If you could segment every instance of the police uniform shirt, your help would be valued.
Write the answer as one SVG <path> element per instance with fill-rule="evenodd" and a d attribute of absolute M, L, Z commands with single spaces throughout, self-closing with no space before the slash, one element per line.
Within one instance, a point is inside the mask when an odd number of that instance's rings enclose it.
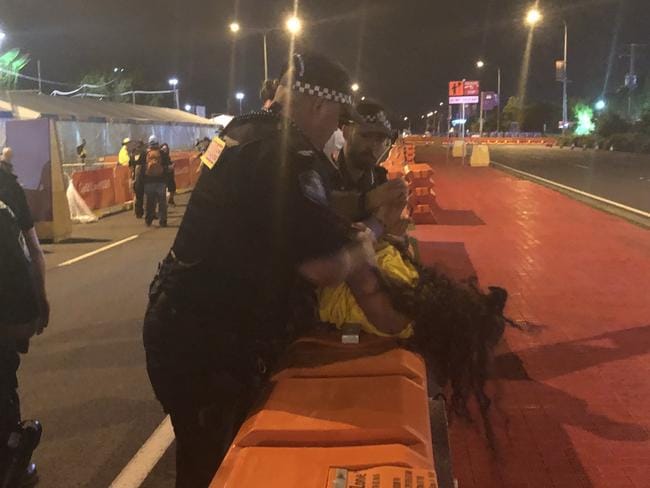
<path fill-rule="evenodd" d="M 18 182 L 16 176 L 8 171 L 0 167 L 0 199 L 11 209 L 15 216 L 19 227 L 24 233 L 32 228 L 34 224 L 24 191 Z"/>
<path fill-rule="evenodd" d="M 221 317 L 236 317 L 239 323 L 249 321 L 259 325 L 265 322 L 281 323 L 286 320 L 288 295 L 297 278 L 297 267 L 307 260 L 335 254 L 351 241 L 350 224 L 332 212 L 328 205 L 328 191 L 322 172 L 324 155 L 315 149 L 295 126 L 283 127 L 284 119 L 274 113 L 258 113 L 238 118 L 231 123 L 224 134 L 227 144 L 213 169 L 204 169 L 194 190 L 173 247 L 173 252 L 181 267 L 163 288 L 171 298 L 208 310 L 217 321 Z"/>

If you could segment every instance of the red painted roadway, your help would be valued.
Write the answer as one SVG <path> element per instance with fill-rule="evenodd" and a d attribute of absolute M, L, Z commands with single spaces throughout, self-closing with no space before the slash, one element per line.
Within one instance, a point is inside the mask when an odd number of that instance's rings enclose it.
<path fill-rule="evenodd" d="M 420 239 L 422 259 L 427 263 L 440 262 L 458 276 L 467 276 L 475 270 L 482 285 L 499 284 L 512 293 L 507 311 L 512 318 L 546 326 L 538 335 L 528 335 L 511 329 L 506 332 L 506 343 L 495 360 L 495 380 L 489 389 L 495 400 L 492 416 L 498 442 L 498 452 L 489 451 L 479 422 L 454 421 L 450 427 L 455 470 L 462 488 L 513 487 L 565 488 L 584 487 L 650 487 L 650 232 L 528 181 L 520 180 L 489 168 L 467 168 L 455 163 L 434 164 L 439 221 L 448 225 L 420 226 L 414 233 Z"/>

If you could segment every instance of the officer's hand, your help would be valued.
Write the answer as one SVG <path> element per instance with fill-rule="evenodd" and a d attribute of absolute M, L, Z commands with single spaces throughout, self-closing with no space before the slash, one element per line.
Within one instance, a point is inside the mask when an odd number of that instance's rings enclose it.
<path fill-rule="evenodd" d="M 382 206 L 394 204 L 404 206 L 406 205 L 408 196 L 408 187 L 406 181 L 402 178 L 391 180 L 390 181 L 372 190 L 366 194 L 366 208 L 371 212 L 376 210 Z"/>
<path fill-rule="evenodd" d="M 366 226 L 360 223 L 355 223 L 354 228 L 358 230 L 356 238 L 357 247 L 352 251 L 353 262 L 353 266 L 361 264 L 365 264 L 375 268 L 377 264 L 375 248 L 375 237 L 373 232 Z"/>
<path fill-rule="evenodd" d="M 40 314 L 37 320 L 36 334 L 38 335 L 42 334 L 43 330 L 47 327 L 49 323 L 50 313 L 50 307 L 47 298 L 43 297 L 39 301 L 39 308 Z"/>

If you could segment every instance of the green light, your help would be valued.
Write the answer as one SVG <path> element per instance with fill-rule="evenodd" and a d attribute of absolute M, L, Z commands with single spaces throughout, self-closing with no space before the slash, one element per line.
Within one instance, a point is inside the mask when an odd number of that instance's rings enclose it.
<path fill-rule="evenodd" d="M 593 120 L 593 110 L 589 106 L 580 103 L 575 106 L 574 110 L 574 114 L 577 120 L 577 126 L 575 130 L 575 134 L 580 136 L 585 135 L 591 134 L 595 129 L 595 124 Z"/>
<path fill-rule="evenodd" d="M 17 76 L 22 69 L 28 64 L 30 58 L 26 55 L 22 55 L 18 49 L 13 49 L 1 54 L 0 55 L 0 86 L 11 88 L 13 88 L 17 80 Z"/>

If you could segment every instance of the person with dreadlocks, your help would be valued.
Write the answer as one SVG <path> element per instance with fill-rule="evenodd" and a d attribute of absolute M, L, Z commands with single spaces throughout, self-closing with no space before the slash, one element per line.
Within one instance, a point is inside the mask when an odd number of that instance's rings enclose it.
<path fill-rule="evenodd" d="M 491 352 L 503 335 L 505 325 L 510 322 L 503 314 L 507 296 L 506 290 L 496 287 L 490 287 L 488 293 L 484 293 L 475 282 L 457 282 L 437 269 L 422 267 L 405 251 L 381 239 L 376 245 L 377 270 L 381 285 L 379 289 L 390 297 L 388 307 L 408 319 L 401 331 L 394 334 L 384 332 L 367 318 L 363 307 L 358 304 L 346 284 L 320 289 L 318 295 L 320 320 L 340 328 L 347 324 L 359 324 L 364 332 L 384 337 L 394 337 L 405 341 L 406 346 L 421 354 L 426 360 L 429 373 L 441 388 L 450 385 L 452 390 L 451 404 L 453 411 L 462 416 L 468 417 L 467 401 L 472 393 L 476 396 L 482 411 L 486 411 L 490 402 L 484 391 Z"/>

